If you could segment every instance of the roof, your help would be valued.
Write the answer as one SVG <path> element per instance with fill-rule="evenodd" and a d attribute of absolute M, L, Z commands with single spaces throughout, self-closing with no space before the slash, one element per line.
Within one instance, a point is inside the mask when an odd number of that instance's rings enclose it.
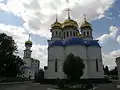
<path fill-rule="evenodd" d="M 84 40 L 78 37 L 71 37 L 73 38 L 69 38 L 66 40 L 57 40 L 50 43 L 49 42 L 49 47 L 56 46 L 65 46 L 78 45 L 91 46 L 96 46 L 100 47 L 100 46 L 98 42 L 98 40 Z"/>
<path fill-rule="evenodd" d="M 32 41 L 29 40 L 24 43 L 26 44 L 32 44 Z"/>

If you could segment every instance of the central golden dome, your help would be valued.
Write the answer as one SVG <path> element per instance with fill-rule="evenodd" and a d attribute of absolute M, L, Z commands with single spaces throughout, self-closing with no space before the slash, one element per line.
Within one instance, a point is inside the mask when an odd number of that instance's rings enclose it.
<path fill-rule="evenodd" d="M 72 27 L 78 28 L 78 26 L 77 22 L 69 18 L 67 20 L 66 19 L 62 25 L 63 28 L 71 26 L 69 27 Z"/>

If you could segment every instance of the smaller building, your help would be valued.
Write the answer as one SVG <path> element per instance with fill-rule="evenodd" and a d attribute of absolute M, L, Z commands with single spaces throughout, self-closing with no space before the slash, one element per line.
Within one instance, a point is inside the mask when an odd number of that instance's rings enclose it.
<path fill-rule="evenodd" d="M 31 57 L 31 53 L 32 53 L 31 49 L 32 45 L 32 40 L 31 42 L 28 38 L 28 41 L 25 42 L 25 47 L 26 47 L 24 51 L 24 55 L 23 59 L 24 65 L 23 67 L 24 73 L 22 76 L 24 78 L 31 79 L 35 79 L 35 73 L 36 75 L 39 71 L 40 61 L 36 59 L 32 58 Z"/>
<path fill-rule="evenodd" d="M 120 80 L 120 57 L 117 57 L 116 60 L 117 67 L 118 73 L 118 77 Z"/>

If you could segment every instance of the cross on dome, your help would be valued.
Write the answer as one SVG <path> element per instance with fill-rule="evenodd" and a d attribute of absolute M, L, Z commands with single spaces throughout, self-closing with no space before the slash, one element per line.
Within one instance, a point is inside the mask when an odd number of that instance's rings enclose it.
<path fill-rule="evenodd" d="M 58 18 L 56 13 L 56 22 L 58 22 Z"/>
<path fill-rule="evenodd" d="M 30 40 L 31 33 L 30 35 L 29 33 L 29 37 L 28 40 Z"/>
<path fill-rule="evenodd" d="M 86 14 L 84 14 L 84 19 L 86 22 Z"/>
<path fill-rule="evenodd" d="M 70 11 L 73 11 L 68 8 L 66 11 L 68 12 L 68 19 L 70 19 Z"/>

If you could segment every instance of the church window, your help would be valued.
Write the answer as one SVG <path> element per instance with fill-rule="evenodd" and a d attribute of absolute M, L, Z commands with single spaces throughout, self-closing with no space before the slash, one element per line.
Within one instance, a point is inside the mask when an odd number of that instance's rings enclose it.
<path fill-rule="evenodd" d="M 92 36 L 92 32 L 90 32 L 90 36 Z"/>
<path fill-rule="evenodd" d="M 98 73 L 98 60 L 96 58 L 96 70 Z"/>
<path fill-rule="evenodd" d="M 73 32 L 73 36 L 75 36 L 75 32 Z"/>
<path fill-rule="evenodd" d="M 56 35 L 57 37 L 58 33 L 56 30 Z"/>
<path fill-rule="evenodd" d="M 84 36 L 86 36 L 85 33 L 84 31 Z"/>
<path fill-rule="evenodd" d="M 63 36 L 64 36 L 65 39 L 65 31 Z"/>
<path fill-rule="evenodd" d="M 67 33 L 67 38 L 68 36 L 68 31 Z"/>
<path fill-rule="evenodd" d="M 76 31 L 76 36 L 78 36 L 77 32 Z"/>
<path fill-rule="evenodd" d="M 61 32 L 59 32 L 59 36 L 61 36 Z"/>
<path fill-rule="evenodd" d="M 87 36 L 89 36 L 89 31 L 87 31 Z"/>
<path fill-rule="evenodd" d="M 57 58 L 55 61 L 55 72 L 57 72 Z"/>
<path fill-rule="evenodd" d="M 72 36 L 72 31 L 70 31 L 70 36 Z"/>

